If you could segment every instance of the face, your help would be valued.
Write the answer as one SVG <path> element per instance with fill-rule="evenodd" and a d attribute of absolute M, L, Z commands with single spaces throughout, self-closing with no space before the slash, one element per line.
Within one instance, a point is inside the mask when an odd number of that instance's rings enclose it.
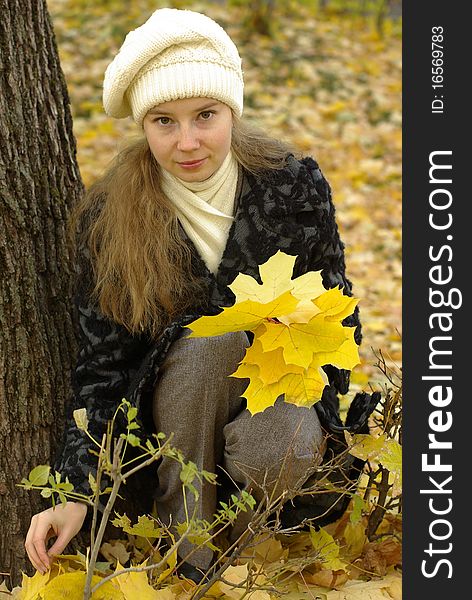
<path fill-rule="evenodd" d="M 231 143 L 232 117 L 231 109 L 225 104 L 213 99 L 205 98 L 186 98 L 162 103 L 150 110 L 145 117 L 143 123 L 144 132 L 153 155 L 160 166 L 175 176 L 187 182 L 203 181 L 211 176 L 221 165 L 229 152 Z"/>

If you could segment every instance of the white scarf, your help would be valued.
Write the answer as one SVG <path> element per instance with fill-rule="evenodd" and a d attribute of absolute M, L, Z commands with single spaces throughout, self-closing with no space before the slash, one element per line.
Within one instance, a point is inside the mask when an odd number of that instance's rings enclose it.
<path fill-rule="evenodd" d="M 162 189 L 174 206 L 177 216 L 185 231 L 194 244 L 209 270 L 216 273 L 225 248 L 230 228 L 234 218 L 234 210 L 238 173 L 238 163 L 230 151 L 218 170 L 206 180 L 199 182 L 185 182 L 162 168 Z"/>

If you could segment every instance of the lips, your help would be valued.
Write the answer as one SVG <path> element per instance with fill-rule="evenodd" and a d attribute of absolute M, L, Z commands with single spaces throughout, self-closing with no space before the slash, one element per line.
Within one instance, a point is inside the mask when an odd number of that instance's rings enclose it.
<path fill-rule="evenodd" d="M 201 165 L 205 162 L 206 158 L 201 158 L 203 159 L 200 159 L 189 161 L 178 162 L 179 166 L 180 166 L 187 169 L 196 168 Z"/>

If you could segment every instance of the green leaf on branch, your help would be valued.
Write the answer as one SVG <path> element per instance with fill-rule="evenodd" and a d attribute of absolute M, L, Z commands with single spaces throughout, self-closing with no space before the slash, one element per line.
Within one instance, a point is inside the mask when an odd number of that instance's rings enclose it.
<path fill-rule="evenodd" d="M 195 498 L 197 499 L 199 495 L 197 490 L 193 484 L 193 482 L 197 476 L 198 470 L 196 464 L 191 461 L 187 461 L 189 462 L 181 464 L 180 479 L 184 486 L 191 491 Z"/>
<path fill-rule="evenodd" d="M 350 522 L 355 525 L 355 524 L 359 523 L 362 517 L 362 512 L 364 508 L 364 501 L 362 497 L 355 493 L 352 498 L 352 510 L 350 514 Z"/>
<path fill-rule="evenodd" d="M 136 418 L 137 414 L 137 408 L 135 407 L 130 407 L 128 408 L 127 417 L 128 421 L 131 422 Z"/>
<path fill-rule="evenodd" d="M 203 545 L 208 547 L 214 551 L 218 552 L 220 549 L 211 542 L 211 538 L 210 525 L 207 521 L 198 519 L 191 519 L 190 521 L 176 524 L 175 528 L 179 536 L 184 536 L 191 543 L 197 545 Z"/>
<path fill-rule="evenodd" d="M 48 465 L 39 465 L 33 469 L 29 472 L 28 480 L 22 480 L 23 482 L 26 481 L 32 486 L 42 486 L 47 484 L 50 472 L 51 467 Z"/>
<path fill-rule="evenodd" d="M 135 435 L 131 433 L 123 433 L 119 436 L 123 439 L 127 441 L 130 445 L 134 447 L 138 447 L 139 446 L 141 442 L 140 438 Z"/>
<path fill-rule="evenodd" d="M 96 480 L 94 476 L 91 472 L 89 472 L 88 477 L 89 484 L 93 494 L 95 494 L 97 491 L 97 485 Z"/>
<path fill-rule="evenodd" d="M 77 409 L 73 411 L 73 416 L 76 424 L 79 430 L 86 432 L 88 431 L 88 420 L 86 408 L 80 408 L 82 409 Z"/>
<path fill-rule="evenodd" d="M 112 521 L 112 524 L 122 529 L 125 533 L 149 539 L 159 538 L 165 535 L 165 530 L 161 528 L 157 525 L 155 520 L 145 516 L 140 516 L 137 523 L 135 525 L 131 525 L 131 521 L 126 514 L 120 515 L 117 512 L 118 517 Z"/>

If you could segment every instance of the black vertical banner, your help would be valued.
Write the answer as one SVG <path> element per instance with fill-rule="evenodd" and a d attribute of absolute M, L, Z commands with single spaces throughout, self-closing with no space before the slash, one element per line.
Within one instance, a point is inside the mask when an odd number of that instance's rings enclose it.
<path fill-rule="evenodd" d="M 471 399 L 472 365 L 468 340 L 472 328 L 468 317 L 472 253 L 471 249 L 472 235 L 467 218 L 472 204 L 471 192 L 465 186 L 466 174 L 472 175 L 470 98 L 467 91 L 470 78 L 470 42 L 472 35 L 468 18 L 461 10 L 467 6 L 458 2 L 417 2 L 406 0 L 403 9 L 403 80 L 403 251 L 404 281 L 403 285 L 404 427 L 403 451 L 404 493 L 404 598 L 443 599 L 447 597 L 469 597 L 466 591 L 470 583 L 469 551 L 472 528 L 470 524 L 472 500 L 471 466 L 472 458 Z"/>

